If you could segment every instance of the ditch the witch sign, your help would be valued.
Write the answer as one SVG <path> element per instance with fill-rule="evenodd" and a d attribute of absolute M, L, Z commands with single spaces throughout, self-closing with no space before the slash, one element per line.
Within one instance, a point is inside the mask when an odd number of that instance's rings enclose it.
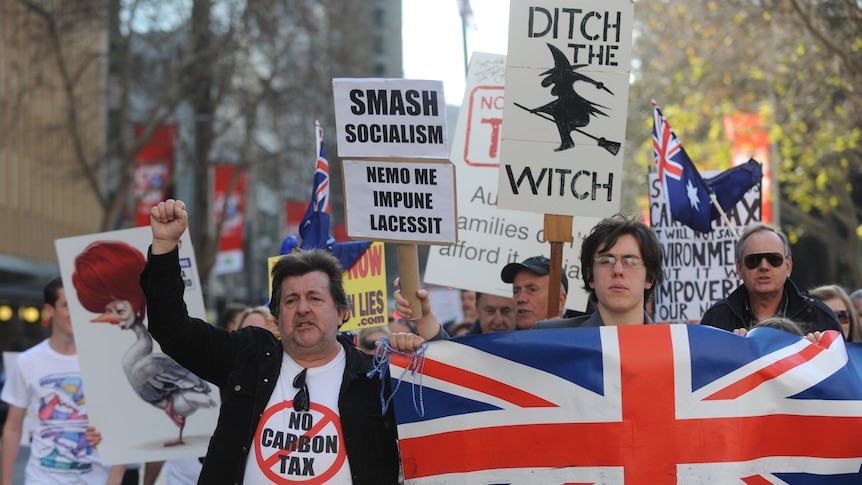
<path fill-rule="evenodd" d="M 633 2 L 629 0 L 609 0 L 576 2 L 557 0 L 512 0 L 510 4 L 509 40 L 505 79 L 506 90 L 499 176 L 499 207 L 559 215 L 606 217 L 618 211 L 619 205 L 627 109 L 633 14 Z"/>

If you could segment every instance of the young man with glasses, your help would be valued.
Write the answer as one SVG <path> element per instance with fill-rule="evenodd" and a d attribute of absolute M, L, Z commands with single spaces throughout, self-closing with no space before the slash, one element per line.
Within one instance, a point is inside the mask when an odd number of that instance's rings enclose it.
<path fill-rule="evenodd" d="M 398 484 L 399 459 L 393 410 L 382 414 L 381 391 L 388 395 L 388 380 L 368 377 L 373 359 L 338 334 L 338 329 L 348 316 L 349 305 L 342 281 L 343 271 L 335 257 L 325 250 L 295 252 L 281 258 L 272 269 L 272 297 L 270 308 L 280 330 L 281 340 L 267 330 L 251 327 L 231 332 L 189 317 L 182 297 L 184 289 L 176 245 L 189 224 L 184 202 L 169 200 L 151 208 L 152 246 L 140 281 L 147 298 L 149 329 L 164 351 L 188 369 L 221 388 L 222 404 L 217 427 L 212 437 L 198 483 L 236 483 L 255 484 L 312 482 L 317 483 Z"/>
<path fill-rule="evenodd" d="M 701 325 L 713 326 L 730 331 L 742 328 L 748 330 L 762 320 L 774 316 L 787 318 L 797 323 L 805 333 L 829 330 L 842 331 L 834 313 L 821 302 L 802 294 L 790 279 L 792 264 L 790 245 L 786 235 L 782 231 L 761 223 L 754 223 L 745 228 L 736 245 L 736 269 L 744 283 L 727 297 L 710 307 L 701 319 Z"/>
<path fill-rule="evenodd" d="M 636 325 L 653 323 L 645 309 L 645 303 L 656 286 L 660 285 L 664 279 L 662 268 L 663 249 L 654 232 L 646 225 L 632 218 L 618 215 L 600 221 L 583 241 L 581 251 L 581 270 L 585 290 L 589 291 L 591 300 L 596 310 L 591 314 L 577 317 L 542 321 L 535 323 L 533 329 L 579 327 L 590 327 L 610 325 Z"/>

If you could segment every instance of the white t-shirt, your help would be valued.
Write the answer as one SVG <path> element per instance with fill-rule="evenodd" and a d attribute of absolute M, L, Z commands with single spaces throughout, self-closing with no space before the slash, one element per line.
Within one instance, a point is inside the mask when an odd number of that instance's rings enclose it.
<path fill-rule="evenodd" d="M 165 476 L 165 485 L 196 485 L 202 468 L 199 458 L 195 457 L 190 458 L 174 459 L 166 461 L 163 468 Z"/>
<path fill-rule="evenodd" d="M 25 474 L 27 485 L 60 484 L 105 484 L 108 476 L 108 467 L 102 465 L 97 452 L 88 444 L 85 433 L 89 423 L 87 415 L 78 359 L 76 355 L 63 355 L 55 352 L 46 340 L 20 354 L 0 397 L 11 405 L 27 409 L 34 422 L 34 430 L 31 443 L 30 455 Z"/>
<path fill-rule="evenodd" d="M 272 395 L 260 420 L 246 464 L 244 483 L 248 485 L 269 485 L 273 483 L 310 484 L 351 484 L 352 480 L 346 452 L 338 407 L 338 396 L 346 363 L 346 352 L 341 348 L 337 357 L 325 365 L 307 369 L 306 380 L 310 401 L 310 412 L 296 412 L 293 408 L 293 399 L 299 389 L 293 387 L 294 377 L 304 369 L 284 353 L 281 370 Z"/>

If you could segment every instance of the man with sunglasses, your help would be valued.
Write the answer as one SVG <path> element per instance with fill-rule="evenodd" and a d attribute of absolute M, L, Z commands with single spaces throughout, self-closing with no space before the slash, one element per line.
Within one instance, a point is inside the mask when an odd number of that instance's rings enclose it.
<path fill-rule="evenodd" d="M 254 485 L 276 483 L 344 483 L 376 485 L 398 483 L 399 467 L 396 428 L 392 407 L 383 415 L 381 397 L 389 394 L 388 379 L 367 377 L 372 367 L 372 358 L 338 335 L 338 329 L 349 315 L 349 305 L 342 281 L 343 271 L 337 259 L 326 250 L 300 251 L 282 257 L 273 268 L 271 310 L 281 334 L 281 340 L 267 330 L 251 326 L 232 332 L 190 317 L 183 301 L 184 286 L 176 247 L 189 222 L 184 202 L 170 199 L 151 208 L 152 245 L 140 281 L 147 298 L 149 330 L 164 352 L 188 369 L 221 388 L 222 403 L 218 423 L 210 443 L 198 483 L 242 483 Z"/>
<path fill-rule="evenodd" d="M 799 324 L 805 333 L 829 330 L 842 330 L 833 312 L 821 302 L 802 294 L 790 279 L 792 264 L 790 245 L 786 235 L 782 231 L 762 223 L 754 223 L 745 228 L 736 245 L 736 269 L 744 283 L 725 298 L 709 308 L 701 320 L 701 325 L 713 326 L 730 331 L 742 328 L 748 330 L 763 319 L 775 316 L 787 318 Z"/>
<path fill-rule="evenodd" d="M 654 323 L 645 310 L 645 303 L 656 286 L 660 285 L 664 278 L 662 267 L 663 250 L 661 244 L 653 231 L 643 223 L 629 217 L 617 215 L 599 222 L 583 242 L 581 249 L 581 272 L 585 288 L 589 293 L 589 298 L 596 310 L 590 314 L 577 317 L 540 321 L 534 325 L 533 329 L 580 327 L 592 327 L 610 325 L 636 325 Z"/>

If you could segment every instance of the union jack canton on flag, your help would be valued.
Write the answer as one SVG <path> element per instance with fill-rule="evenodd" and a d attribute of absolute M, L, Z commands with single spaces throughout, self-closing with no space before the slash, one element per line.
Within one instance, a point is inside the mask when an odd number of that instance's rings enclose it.
<path fill-rule="evenodd" d="M 323 131 L 319 123 L 316 123 L 317 151 L 318 155 L 315 168 L 311 198 L 310 202 L 299 228 L 299 233 L 302 238 L 301 249 L 312 249 L 330 246 L 336 242 L 329 234 L 331 209 L 330 200 L 330 186 L 329 165 L 326 152 Z"/>
<path fill-rule="evenodd" d="M 563 329 L 495 333 L 430 343 L 420 375 L 403 372 L 409 361 L 401 356 L 390 362 L 393 389 L 401 381 L 394 399 L 406 484 L 643 484 L 862 484 L 862 344 L 846 344 L 837 332 L 827 332 L 819 345 L 773 328 L 755 329 L 746 338 L 715 328 L 665 324 L 636 326 Z"/>
<path fill-rule="evenodd" d="M 681 223 L 701 233 L 711 233 L 711 204 L 708 187 L 656 103 L 652 100 L 653 110 L 653 132 L 654 154 L 659 180 L 662 185 L 672 217 Z"/>

